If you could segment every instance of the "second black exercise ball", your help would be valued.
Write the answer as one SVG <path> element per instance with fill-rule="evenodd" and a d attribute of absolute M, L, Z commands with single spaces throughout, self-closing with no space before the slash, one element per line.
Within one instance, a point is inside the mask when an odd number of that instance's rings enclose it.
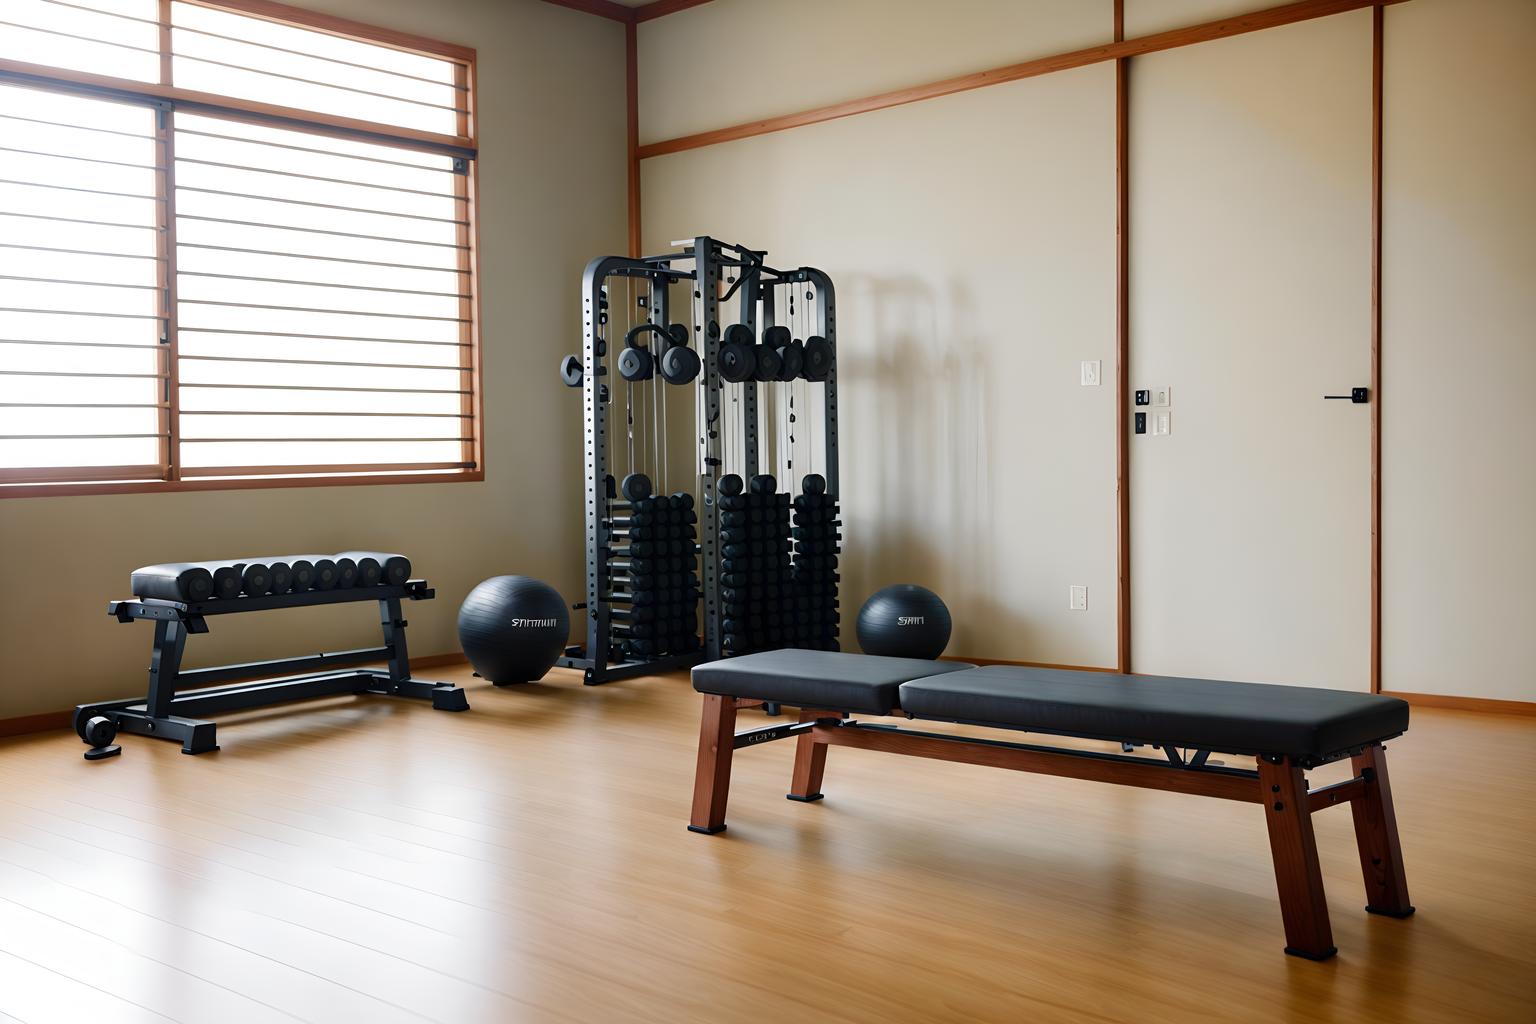
<path fill-rule="evenodd" d="M 896 584 L 876 591 L 859 611 L 856 628 L 859 644 L 864 653 L 872 655 L 933 660 L 942 654 L 950 639 L 952 622 L 948 609 L 938 595 L 923 587 L 911 584 Z"/>
<path fill-rule="evenodd" d="M 478 675 L 500 686 L 541 679 L 561 655 L 568 641 L 570 622 L 565 601 L 555 589 L 540 581 L 525 576 L 509 575 L 490 578 L 474 588 L 463 602 L 458 615 L 458 631 L 461 647 Z"/>

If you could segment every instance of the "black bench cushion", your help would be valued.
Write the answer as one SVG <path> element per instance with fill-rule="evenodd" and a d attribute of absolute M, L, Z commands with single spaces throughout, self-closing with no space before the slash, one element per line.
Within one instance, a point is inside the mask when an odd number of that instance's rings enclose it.
<path fill-rule="evenodd" d="M 972 667 L 959 663 L 870 656 L 847 653 L 789 649 L 752 654 L 699 665 L 692 670 L 693 688 L 702 693 L 775 702 L 797 707 L 888 714 L 896 707 L 899 685 L 910 680 L 965 671 Z"/>
<path fill-rule="evenodd" d="M 944 677 L 913 680 L 900 686 L 900 708 L 915 717 L 1007 726 L 1032 731 L 1190 747 L 1237 754 L 1286 755 L 1310 766 L 1347 750 L 1393 737 L 1407 730 L 1410 709 L 1404 700 L 1385 696 L 1327 689 L 1169 677 L 1137 676 L 1030 667 L 992 666 Z"/>

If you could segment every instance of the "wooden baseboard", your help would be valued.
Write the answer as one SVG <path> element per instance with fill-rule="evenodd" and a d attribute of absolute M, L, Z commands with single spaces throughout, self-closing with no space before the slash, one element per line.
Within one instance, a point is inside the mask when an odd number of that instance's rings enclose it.
<path fill-rule="evenodd" d="M 410 663 L 413 670 L 418 670 L 456 665 L 467 664 L 467 658 L 463 652 L 457 651 L 448 653 L 410 658 Z"/>
<path fill-rule="evenodd" d="M 0 738 L 10 737 L 71 728 L 73 723 L 73 708 L 65 710 L 10 718 L 0 719 Z M 467 663 L 467 657 L 460 651 L 414 657 L 410 661 L 413 672 Z"/>
<path fill-rule="evenodd" d="M 0 719 L 0 738 L 10 737 L 70 728 L 72 710 L 58 711 L 19 717 Z"/>
<path fill-rule="evenodd" d="M 1390 691 L 1382 691 L 1383 695 L 1403 699 L 1413 706 L 1526 716 L 1536 716 L 1536 702 L 1500 699 Z"/>

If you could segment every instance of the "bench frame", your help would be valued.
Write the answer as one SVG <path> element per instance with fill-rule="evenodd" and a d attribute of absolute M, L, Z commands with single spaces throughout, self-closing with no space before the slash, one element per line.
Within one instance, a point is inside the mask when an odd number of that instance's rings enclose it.
<path fill-rule="evenodd" d="M 1208 764 L 1209 750 L 1185 758 L 1172 746 L 1163 746 L 1164 759 L 924 732 L 853 720 L 850 712 L 831 709 L 803 709 L 798 721 L 735 733 L 737 711 L 765 704 L 760 700 L 705 694 L 690 829 L 705 834 L 724 832 L 733 752 L 738 748 L 795 736 L 797 743 L 789 799 L 802 802 L 820 801 L 828 747 L 834 745 L 1263 804 L 1286 935 L 1286 954 L 1321 961 L 1335 954 L 1311 814 L 1346 803 L 1351 806 L 1370 913 L 1403 918 L 1415 913 L 1408 893 L 1383 743 L 1379 742 L 1303 764 L 1285 756 L 1259 755 L 1254 771 Z M 1308 789 L 1307 769 L 1349 756 L 1354 777 L 1338 784 Z"/>
<path fill-rule="evenodd" d="M 147 697 L 78 705 L 72 718 L 77 734 L 86 739 L 86 722 L 99 715 L 110 719 L 119 731 L 181 742 L 184 755 L 217 751 L 216 724 L 199 716 L 345 694 L 374 694 L 430 700 L 435 709 L 453 711 L 469 709 L 463 689 L 448 683 L 412 679 L 401 600 L 430 600 L 436 595 L 425 580 L 413 579 L 400 586 L 381 585 L 186 603 L 144 598 L 109 602 L 108 613 L 122 623 L 144 620 L 155 624 Z M 208 633 L 207 616 L 376 600 L 384 644 L 379 647 L 332 652 L 292 658 L 182 670 L 181 663 L 188 635 Z M 256 679 L 263 674 L 381 662 L 387 663 L 387 669 L 360 668 Z M 224 686 L 208 685 L 231 680 L 244 680 Z"/>

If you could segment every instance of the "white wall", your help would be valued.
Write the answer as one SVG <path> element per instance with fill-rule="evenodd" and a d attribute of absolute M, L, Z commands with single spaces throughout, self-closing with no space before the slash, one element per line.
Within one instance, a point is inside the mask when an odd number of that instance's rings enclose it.
<path fill-rule="evenodd" d="M 1387 9 L 1385 28 L 1384 185 L 1383 687 L 1391 690 L 1536 700 L 1536 433 L 1536 63 L 1536 4 L 1526 0 L 1416 0 Z"/>
<path fill-rule="evenodd" d="M 462 0 L 428 5 L 409 0 L 303 0 L 309 8 L 478 48 L 481 144 L 481 226 L 487 473 L 484 483 L 291 489 L 0 500 L 0 553 L 10 582 L 0 590 L 0 718 L 53 711 L 85 700 L 143 693 L 151 629 L 117 624 L 105 614 L 107 599 L 124 596 L 128 574 L 136 566 L 165 561 L 364 547 L 403 550 L 438 589 L 437 600 L 410 607 L 412 652 L 422 655 L 456 651 L 455 614 L 464 595 L 480 578 L 509 571 L 536 575 L 576 596 L 582 575 L 580 413 L 554 375 L 559 355 L 579 345 L 579 274 L 592 253 L 621 251 L 625 234 L 623 28 L 616 23 L 534 0 Z M 213 620 L 211 634 L 190 640 L 188 666 L 369 645 L 378 640 L 375 609 L 355 605 Z"/>

